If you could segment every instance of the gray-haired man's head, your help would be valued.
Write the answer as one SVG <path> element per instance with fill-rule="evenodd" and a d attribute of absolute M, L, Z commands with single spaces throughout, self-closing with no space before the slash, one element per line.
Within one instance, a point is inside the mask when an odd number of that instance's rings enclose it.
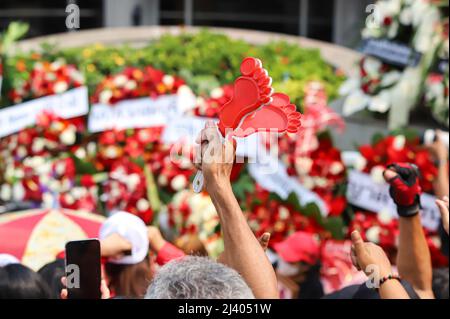
<path fill-rule="evenodd" d="M 234 270 L 208 258 L 202 257 L 187 256 L 171 262 L 162 267 L 156 275 L 148 290 L 145 298 L 150 299 L 253 299 L 254 297 L 251 290 L 240 275 Z"/>

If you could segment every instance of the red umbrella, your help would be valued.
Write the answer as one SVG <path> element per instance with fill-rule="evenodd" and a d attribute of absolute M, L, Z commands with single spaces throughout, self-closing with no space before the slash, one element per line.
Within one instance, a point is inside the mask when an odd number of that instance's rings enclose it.
<path fill-rule="evenodd" d="M 46 210 L 38 209 L 4 214 L 0 216 L 0 253 L 10 254 L 18 258 L 24 264 L 35 270 L 37 270 L 45 264 L 54 260 L 57 254 L 64 250 L 64 246 L 67 241 L 98 237 L 98 232 L 101 225 L 105 218 L 101 216 L 90 213 L 63 209 L 53 210 Z"/>

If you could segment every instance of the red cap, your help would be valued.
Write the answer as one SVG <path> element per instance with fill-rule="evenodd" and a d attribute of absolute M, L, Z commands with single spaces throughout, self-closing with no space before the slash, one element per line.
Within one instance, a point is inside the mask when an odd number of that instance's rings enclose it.
<path fill-rule="evenodd" d="M 316 263 L 319 257 L 320 250 L 320 246 L 318 242 L 315 238 L 313 234 L 301 231 L 300 231 L 293 234 L 283 241 L 274 245 L 274 249 L 283 260 L 289 263 L 304 262 L 312 265 Z"/>

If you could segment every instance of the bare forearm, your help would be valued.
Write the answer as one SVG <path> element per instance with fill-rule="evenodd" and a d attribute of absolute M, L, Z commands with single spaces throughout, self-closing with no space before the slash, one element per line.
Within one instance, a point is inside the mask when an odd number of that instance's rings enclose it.
<path fill-rule="evenodd" d="M 379 290 L 380 298 L 383 299 L 410 299 L 409 295 L 407 293 L 399 281 L 395 280 L 390 280 L 381 285 L 381 286 Z"/>
<path fill-rule="evenodd" d="M 430 253 L 421 222 L 419 213 L 417 216 L 407 218 L 403 217 L 400 217 L 399 222 L 400 233 L 398 254 L 398 258 L 397 262 L 400 275 L 411 284 L 421 297 L 430 297 L 430 293 L 432 290 L 432 269 Z"/>
<path fill-rule="evenodd" d="M 221 261 L 239 272 L 243 277 L 252 290 L 256 298 L 273 299 L 278 297 L 278 293 L 276 276 L 272 266 L 260 244 L 249 227 L 229 184 L 225 183 L 214 191 L 210 193 L 213 202 L 216 208 L 220 218 L 224 241 L 225 250 L 221 257 Z"/>
<path fill-rule="evenodd" d="M 434 187 L 435 194 L 438 198 L 442 198 L 445 196 L 449 196 L 449 173 L 447 163 L 440 163 L 440 165 L 438 169 L 438 175 L 436 179 L 433 184 L 433 189 Z"/>

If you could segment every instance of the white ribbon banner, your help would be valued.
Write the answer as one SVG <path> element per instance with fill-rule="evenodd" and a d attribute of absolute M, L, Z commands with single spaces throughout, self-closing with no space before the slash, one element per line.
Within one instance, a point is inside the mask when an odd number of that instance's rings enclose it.
<path fill-rule="evenodd" d="M 328 210 L 326 205 L 320 197 L 315 193 L 302 186 L 296 178 L 288 175 L 285 165 L 280 161 L 271 157 L 267 157 L 271 159 L 265 163 L 258 162 L 249 164 L 248 167 L 250 175 L 265 189 L 275 193 L 283 199 L 287 199 L 289 195 L 293 192 L 296 194 L 301 204 L 304 205 L 310 203 L 315 203 L 319 208 L 323 216 L 328 216 Z"/>
<path fill-rule="evenodd" d="M 48 96 L 36 99 L 16 105 L 0 110 L 0 138 L 17 132 L 27 127 L 36 123 L 37 116 L 44 111 L 48 111 L 53 113 L 58 116 L 66 119 L 86 115 L 89 109 L 88 92 L 86 87 L 79 87 L 57 95 Z"/>
<path fill-rule="evenodd" d="M 178 95 L 165 95 L 154 98 L 142 98 L 122 101 L 114 105 L 96 104 L 92 106 L 89 116 L 88 123 L 88 130 L 91 132 L 99 132 L 112 129 L 117 129 L 119 130 L 133 128 L 143 128 L 155 126 L 164 126 L 181 117 L 185 111 L 195 106 L 195 99 L 194 95 L 180 94 Z"/>
<path fill-rule="evenodd" d="M 207 121 L 212 119 L 210 118 L 206 118 L 193 116 L 179 116 L 168 122 L 164 129 L 162 137 L 163 142 L 167 144 L 177 143 L 178 142 L 190 144 L 192 145 L 200 132 L 204 128 Z M 236 155 L 239 157 L 248 157 L 250 162 L 255 161 L 264 161 L 268 155 L 266 149 L 261 143 L 259 134 L 254 134 L 244 138 L 236 138 L 237 144 Z M 217 119 L 213 119 L 213 120 L 217 121 Z"/>
<path fill-rule="evenodd" d="M 347 198 L 350 203 L 354 205 L 373 212 L 378 213 L 382 211 L 388 211 L 392 217 L 397 218 L 397 213 L 396 206 L 389 194 L 389 186 L 386 182 L 381 184 L 374 182 L 371 176 L 356 170 L 352 170 L 349 174 L 349 181 L 347 191 Z M 434 231 L 438 229 L 440 221 L 440 214 L 438 208 L 435 203 L 435 197 L 431 195 L 424 193 L 421 197 L 422 208 L 421 213 L 422 224 L 428 229 Z"/>

